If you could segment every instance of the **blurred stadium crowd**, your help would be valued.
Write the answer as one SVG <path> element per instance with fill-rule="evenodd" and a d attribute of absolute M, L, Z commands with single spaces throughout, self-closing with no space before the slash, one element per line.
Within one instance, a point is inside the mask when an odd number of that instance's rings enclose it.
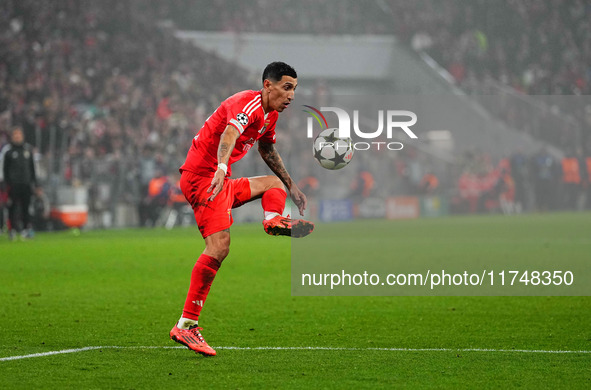
<path fill-rule="evenodd" d="M 181 28 L 192 29 L 254 32 L 336 34 L 393 34 L 416 51 L 425 51 L 449 72 L 457 84 L 466 92 L 480 95 L 507 93 L 498 89 L 505 85 L 513 92 L 535 95 L 590 95 L 591 89 L 591 4 L 583 0 L 498 0 L 493 3 L 485 0 L 417 0 L 413 1 L 395 0 L 362 1 L 348 0 L 306 0 L 295 2 L 264 0 L 237 3 L 230 7 L 223 1 L 202 1 L 172 0 L 163 12 L 178 23 Z M 576 121 L 558 121 L 552 113 L 541 112 L 543 119 L 531 127 L 529 112 L 513 99 L 491 110 L 514 127 L 559 146 L 569 148 L 583 144 L 589 149 L 591 140 L 581 129 L 580 123 L 590 124 L 591 109 L 584 105 L 580 107 L 563 107 Z"/>
<path fill-rule="evenodd" d="M 143 203 L 151 178 L 174 172 L 185 159 L 187 144 L 195 131 L 218 103 L 228 95 L 249 85 L 248 75 L 242 70 L 207 53 L 202 52 L 155 27 L 156 16 L 154 8 L 142 7 L 141 2 L 112 1 L 66 1 L 44 2 L 30 0 L 2 2 L 0 6 L 0 144 L 7 143 L 10 126 L 18 124 L 24 128 L 27 141 L 36 147 L 39 153 L 39 178 L 48 186 L 65 183 L 89 186 L 91 210 L 111 209 L 115 200 L 133 204 Z"/>
<path fill-rule="evenodd" d="M 196 130 L 222 99 L 237 91 L 259 85 L 258 77 L 209 53 L 177 40 L 168 29 L 156 27 L 161 20 L 172 20 L 181 28 L 189 29 L 287 33 L 340 34 L 394 34 L 414 50 L 427 52 L 452 75 L 457 85 L 469 93 L 495 93 L 508 87 L 512 94 L 588 95 L 591 91 L 591 4 L 582 0 L 499 0 L 493 8 L 486 1 L 434 0 L 404 1 L 304 0 L 296 2 L 259 0 L 253 2 L 189 0 L 171 0 L 166 2 L 65 0 L 45 2 L 33 0 L 7 0 L 0 2 L 0 146 L 7 143 L 11 126 L 22 125 L 28 142 L 37 149 L 40 182 L 49 189 L 62 185 L 87 186 L 91 212 L 113 211 L 117 201 L 138 207 L 141 225 L 149 223 L 149 209 L 162 188 L 174 188 L 177 173 Z M 451 192 L 462 204 L 467 184 L 471 197 L 483 198 L 490 188 L 512 185 L 525 210 L 571 208 L 576 206 L 556 191 L 564 187 L 570 195 L 589 192 L 591 106 L 569 107 L 569 121 L 541 121 L 534 127 L 517 104 L 505 103 L 491 110 L 513 127 L 557 145 L 567 152 L 570 163 L 557 160 L 544 150 L 528 157 L 517 151 L 504 162 L 486 162 L 487 156 L 468 152 L 448 177 L 439 177 L 436 185 L 424 186 L 436 162 L 409 149 L 392 160 L 392 185 L 385 186 L 375 179 L 366 195 L 396 192 Z M 237 171 L 242 175 L 260 173 L 260 161 Z M 284 133 L 282 154 L 290 158 L 289 133 Z M 151 186 L 151 181 L 166 176 L 170 186 Z M 548 200 L 539 180 L 556 192 Z M 491 172 L 496 172 L 492 184 L 482 184 Z M 477 200 L 467 211 L 477 210 L 484 201 Z M 287 117 L 289 127 L 298 119 Z M 511 185 L 505 175 L 511 175 Z"/>
<path fill-rule="evenodd" d="M 164 13 L 179 23 L 179 27 L 187 29 L 285 33 L 343 34 L 393 34 L 417 50 L 426 50 L 442 65 L 447 68 L 461 86 L 470 89 L 474 80 L 495 79 L 525 93 L 538 95 L 589 94 L 591 90 L 591 4 L 583 0 L 499 0 L 492 6 L 487 0 L 419 0 L 413 1 L 391 0 L 366 1 L 344 0 L 305 0 L 294 2 L 271 0 L 259 0 L 252 2 L 234 2 L 230 8 L 225 1 L 185 0 L 168 1 Z"/>

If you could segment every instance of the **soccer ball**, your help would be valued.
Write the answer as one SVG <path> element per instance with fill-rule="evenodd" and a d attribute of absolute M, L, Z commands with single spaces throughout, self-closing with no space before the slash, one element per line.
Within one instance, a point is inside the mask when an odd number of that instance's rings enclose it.
<path fill-rule="evenodd" d="M 339 137 L 338 129 L 334 128 L 332 129 L 325 129 L 315 138 L 313 147 L 315 159 L 319 162 L 322 167 L 332 170 L 337 170 L 346 166 L 351 160 L 354 153 L 353 144 L 351 138 L 343 138 Z"/>

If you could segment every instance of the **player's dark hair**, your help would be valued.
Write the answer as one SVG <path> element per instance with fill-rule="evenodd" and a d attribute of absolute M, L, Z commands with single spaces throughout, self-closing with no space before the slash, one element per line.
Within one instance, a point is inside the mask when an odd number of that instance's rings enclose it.
<path fill-rule="evenodd" d="M 291 76 L 289 77 L 297 78 L 297 74 L 294 68 L 287 64 L 283 62 L 273 62 L 268 64 L 264 70 L 262 77 L 263 83 L 266 78 L 274 82 L 281 80 L 284 75 Z"/>

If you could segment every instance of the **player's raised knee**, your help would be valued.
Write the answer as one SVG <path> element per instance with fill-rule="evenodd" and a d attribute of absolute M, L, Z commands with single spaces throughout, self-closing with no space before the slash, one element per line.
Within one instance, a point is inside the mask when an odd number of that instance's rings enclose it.
<path fill-rule="evenodd" d="M 269 180 L 268 188 L 267 190 L 274 188 L 278 188 L 283 190 L 285 191 L 286 190 L 285 186 L 280 179 L 276 176 L 268 176 Z"/>

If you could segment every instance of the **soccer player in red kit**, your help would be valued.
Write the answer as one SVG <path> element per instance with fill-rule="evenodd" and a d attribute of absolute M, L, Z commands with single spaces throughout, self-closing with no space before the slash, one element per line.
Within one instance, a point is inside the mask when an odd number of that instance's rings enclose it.
<path fill-rule="evenodd" d="M 260 91 L 249 90 L 240 92 L 226 99 L 207 120 L 193 140 L 185 162 L 181 168 L 181 190 L 193 209 L 199 230 L 205 241 L 205 249 L 198 259 L 192 271 L 190 286 L 181 317 L 170 333 L 170 338 L 196 352 L 211 356 L 217 353 L 205 341 L 198 326 L 199 315 L 220 265 L 229 253 L 230 239 L 229 229 L 233 222 L 231 209 L 260 197 L 264 214 L 263 228 L 268 234 L 302 237 L 311 233 L 315 226 L 310 222 L 282 217 L 288 192 L 302 216 L 308 201 L 288 173 L 274 145 L 276 139 L 275 130 L 278 114 L 288 107 L 294 97 L 297 81 L 296 71 L 290 66 L 282 62 L 273 62 L 266 67 L 263 73 L 263 87 Z M 257 141 L 259 154 L 276 175 L 231 179 L 231 164 L 241 159 Z"/>

